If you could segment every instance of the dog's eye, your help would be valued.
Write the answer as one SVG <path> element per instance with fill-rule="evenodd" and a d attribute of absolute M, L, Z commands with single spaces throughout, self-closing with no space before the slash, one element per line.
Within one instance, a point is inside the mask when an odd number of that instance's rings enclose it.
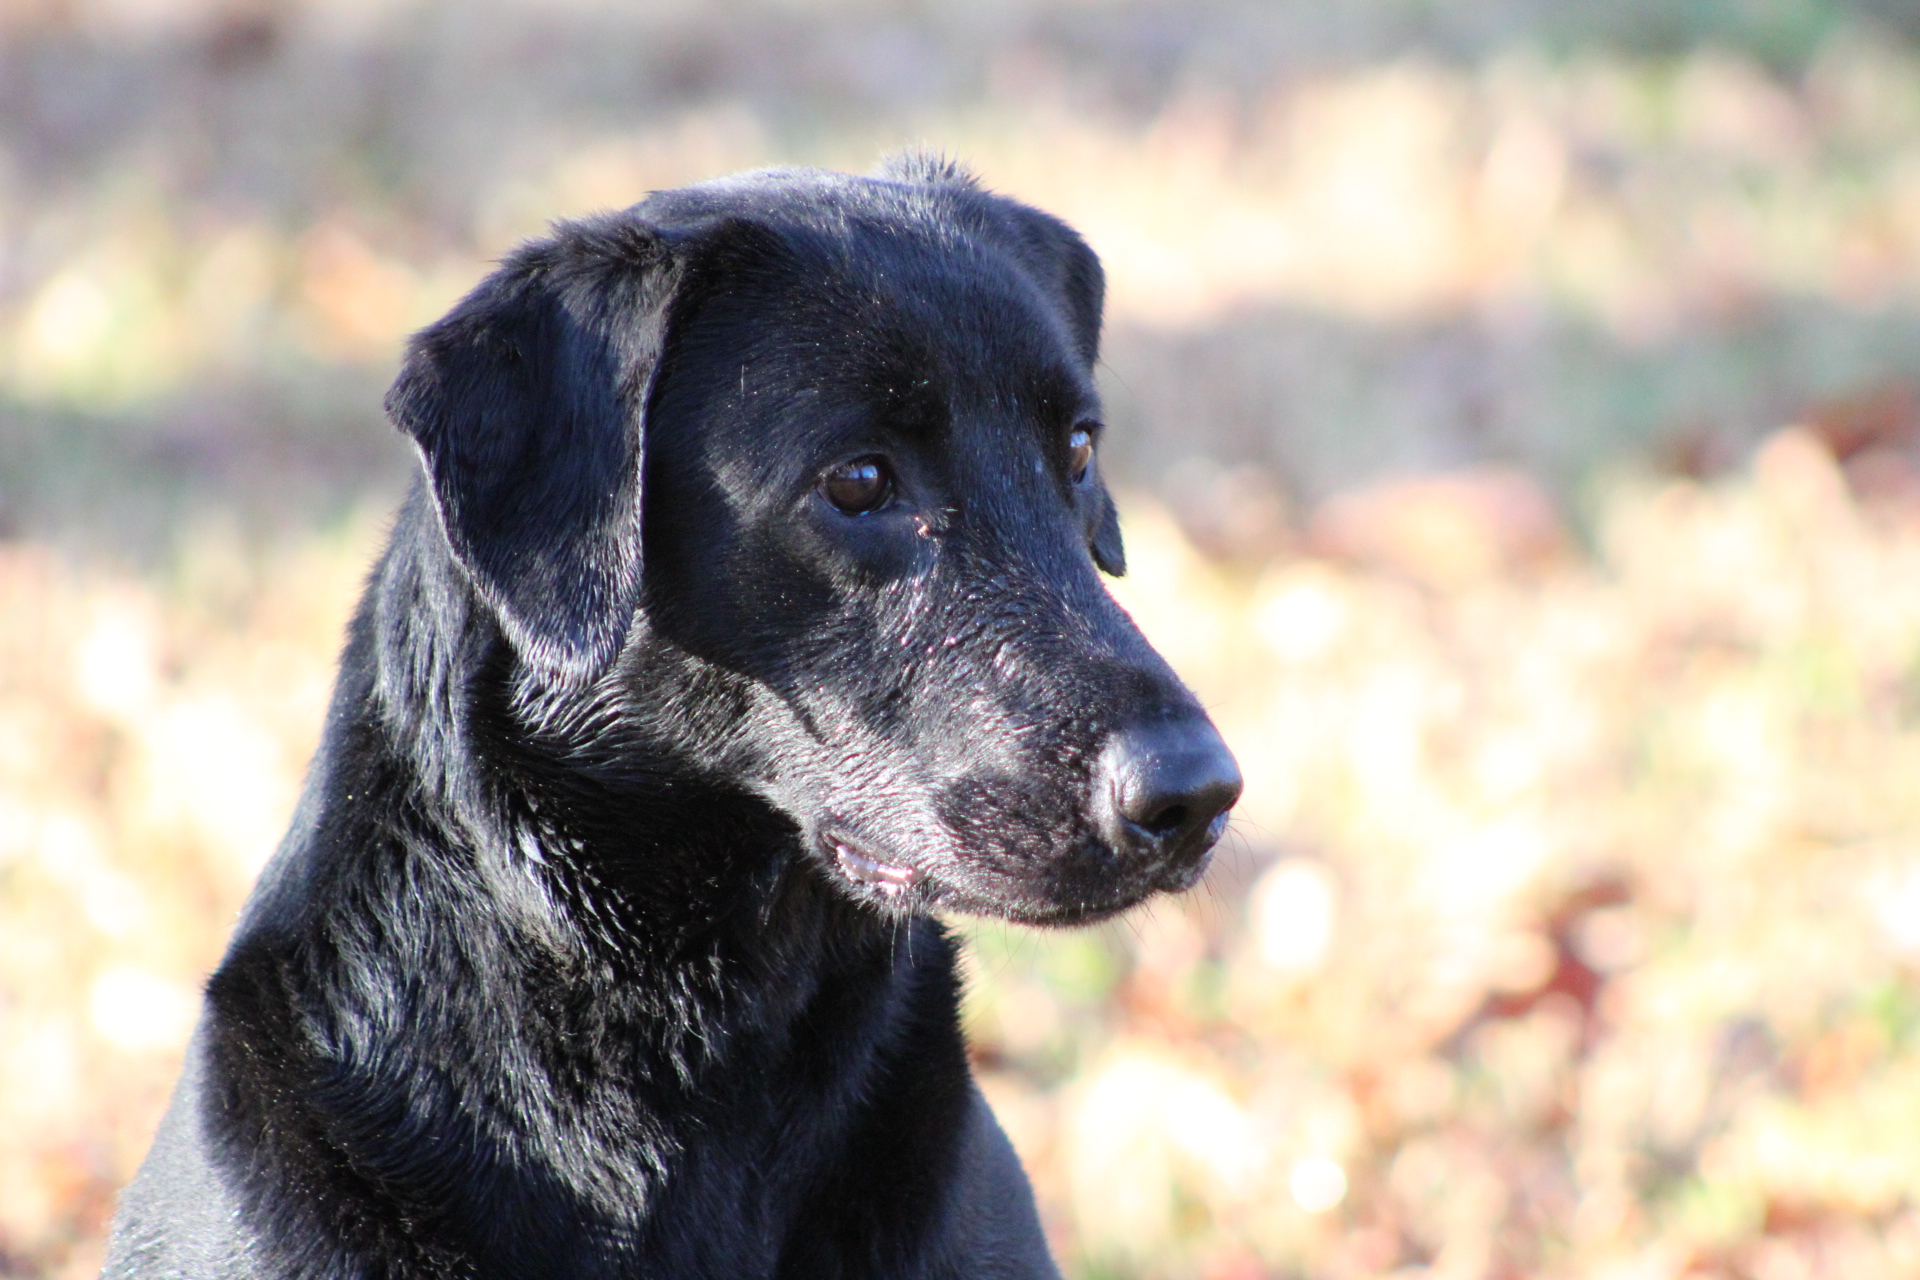
<path fill-rule="evenodd" d="M 887 505 L 893 494 L 893 481 L 884 461 L 877 457 L 865 457 L 844 463 L 828 471 L 822 479 L 819 488 L 830 503 L 844 514 L 853 515 L 871 513 Z"/>
<path fill-rule="evenodd" d="M 1068 436 L 1069 462 L 1068 473 L 1071 483 L 1078 485 L 1086 479 L 1093 460 L 1094 448 L 1091 431 L 1085 428 L 1077 428 Z"/>

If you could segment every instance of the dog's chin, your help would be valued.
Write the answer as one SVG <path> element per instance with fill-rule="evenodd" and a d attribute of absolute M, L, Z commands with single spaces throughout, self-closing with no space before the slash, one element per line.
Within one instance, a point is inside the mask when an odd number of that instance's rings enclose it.
<path fill-rule="evenodd" d="M 1067 884 L 1056 882 L 1037 887 L 1009 886 L 1007 891 L 975 895 L 965 902 L 946 895 L 942 904 L 971 915 L 984 916 L 1035 927 L 1062 928 L 1095 924 L 1121 914 L 1162 893 L 1184 893 L 1200 880 L 1212 858 L 1210 849 L 1187 865 L 1098 878 L 1079 878 Z"/>
<path fill-rule="evenodd" d="M 953 913 L 1041 928 L 1068 928 L 1096 924 L 1127 912 L 1162 890 L 1155 884 L 1130 883 L 1110 886 L 1088 886 L 1073 892 L 1024 890 L 1016 886 L 996 886 L 988 891 L 948 892 L 940 895 L 940 905 Z"/>
<path fill-rule="evenodd" d="M 1198 882 L 1212 859 L 1211 847 L 1193 860 L 1154 867 L 1124 869 L 1104 847 L 1082 847 L 1051 865 L 1041 864 L 1032 874 L 986 873 L 967 866 L 963 854 L 946 871 L 928 869 L 872 839 L 829 828 L 816 839 L 817 852 L 834 877 L 857 899 L 890 911 L 941 910 L 1032 926 L 1058 928 L 1097 923 L 1125 912 L 1157 894 L 1185 892 Z"/>

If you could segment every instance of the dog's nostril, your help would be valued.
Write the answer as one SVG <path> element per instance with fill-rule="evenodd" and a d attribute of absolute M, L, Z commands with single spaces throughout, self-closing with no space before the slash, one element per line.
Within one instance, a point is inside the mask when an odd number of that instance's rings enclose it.
<path fill-rule="evenodd" d="M 1150 833 L 1156 836 L 1164 836 L 1178 830 L 1186 824 L 1187 809 L 1184 804 L 1175 803 L 1167 806 L 1137 824 Z"/>
<path fill-rule="evenodd" d="M 1111 738 L 1101 756 L 1099 782 L 1110 807 L 1104 824 L 1108 838 L 1120 851 L 1159 852 L 1173 858 L 1200 854 L 1212 842 L 1204 838 L 1220 816 L 1238 800 L 1243 783 L 1235 760 L 1209 721 L 1197 719 L 1122 731 Z"/>

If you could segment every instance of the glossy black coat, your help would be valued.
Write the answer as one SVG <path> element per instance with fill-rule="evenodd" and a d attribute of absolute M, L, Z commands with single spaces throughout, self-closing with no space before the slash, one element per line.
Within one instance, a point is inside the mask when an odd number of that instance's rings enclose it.
<path fill-rule="evenodd" d="M 327 726 L 289 835 L 252 896 L 217 974 L 171 1111 L 117 1218 L 106 1273 L 116 1277 L 1053 1277 L 1024 1174 L 972 1081 L 958 1024 L 954 947 L 931 913 L 942 907 L 1044 924 L 1093 920 L 1196 877 L 1225 813 L 1184 836 L 1122 846 L 1102 836 L 1102 748 L 1130 728 L 1218 745 L 1206 718 L 1096 580 L 1123 567 L 1118 528 L 1096 466 L 1076 476 L 1069 436 L 1099 427 L 1092 380 L 1103 286 L 1097 261 L 1072 231 L 936 162 L 909 158 L 878 178 L 773 170 L 670 193 L 527 245 L 411 346 L 388 410 L 420 448 L 424 469 L 353 621 Z M 819 486 L 836 464 L 881 459 L 889 500 L 871 513 L 841 512 Z"/>

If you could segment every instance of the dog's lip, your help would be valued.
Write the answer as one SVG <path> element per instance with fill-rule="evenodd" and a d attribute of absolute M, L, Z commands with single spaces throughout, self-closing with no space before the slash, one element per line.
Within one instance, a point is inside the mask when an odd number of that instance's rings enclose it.
<path fill-rule="evenodd" d="M 1121 892 L 1055 901 L 1019 902 L 963 901 L 954 905 L 962 913 L 1041 928 L 1076 927 L 1093 924 L 1113 918 L 1139 905 L 1158 891 L 1156 886 L 1130 886 Z"/>
<path fill-rule="evenodd" d="M 942 905 L 960 913 L 1045 928 L 1082 926 L 1113 918 L 1162 893 L 1182 893 L 1201 881 L 1213 859 L 1217 836 L 1225 827 L 1224 816 L 1209 829 L 1203 846 L 1175 862 L 1120 869 L 1127 860 L 1097 836 L 1080 845 L 1081 858 L 1095 860 L 1110 869 L 1110 874 L 1052 886 L 997 893 L 987 885 L 942 883 Z"/>
<path fill-rule="evenodd" d="M 1210 845 L 1190 863 L 1164 871 L 1158 878 L 1156 887 L 1160 892 L 1179 893 L 1192 889 L 1203 877 L 1211 865 L 1214 850 Z"/>
<path fill-rule="evenodd" d="M 833 853 L 838 866 L 850 880 L 876 888 L 886 897 L 897 898 L 923 881 L 924 875 L 916 869 L 882 861 L 842 833 L 828 833 L 823 841 Z"/>

